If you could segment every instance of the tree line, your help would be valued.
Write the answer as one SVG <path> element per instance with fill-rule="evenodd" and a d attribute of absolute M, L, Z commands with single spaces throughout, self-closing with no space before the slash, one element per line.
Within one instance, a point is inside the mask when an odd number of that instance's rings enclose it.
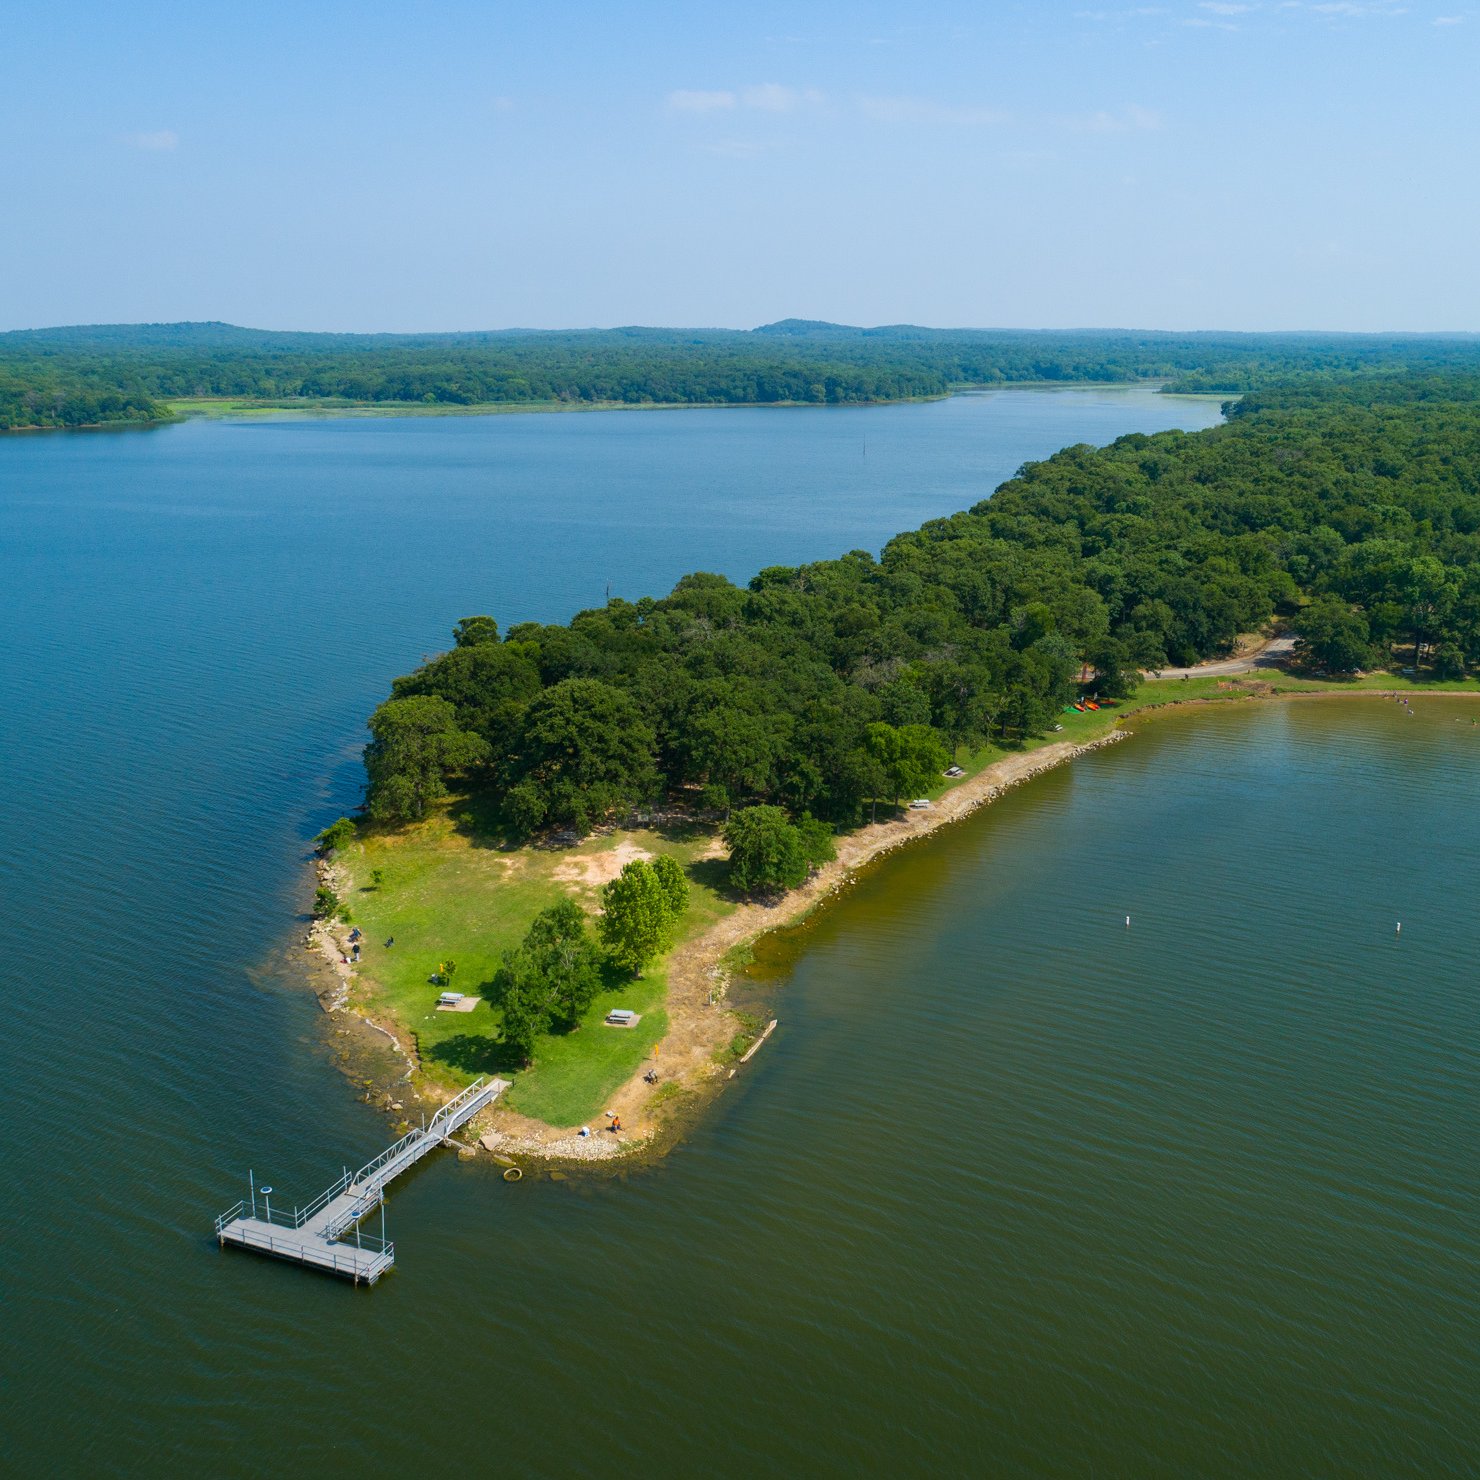
<path fill-rule="evenodd" d="M 169 400 L 200 397 L 456 406 L 484 404 L 856 404 L 944 394 L 954 387 L 1028 382 L 1168 381 L 1172 388 L 1234 394 L 1296 372 L 1338 375 L 1480 367 L 1480 341 L 1472 336 L 1174 334 L 1128 331 L 937 330 L 904 325 L 869 329 L 791 319 L 750 331 L 629 328 L 599 331 L 520 331 L 435 335 L 280 334 L 214 323 L 79 327 L 0 333 L 0 429 L 168 420 Z"/>
<path fill-rule="evenodd" d="M 930 784 L 960 745 L 1019 741 L 1049 728 L 1091 665 L 1090 688 L 1112 697 L 1128 692 L 1143 670 L 1210 659 L 1278 612 L 1295 622 L 1307 663 L 1334 673 L 1401 657 L 1442 676 L 1480 670 L 1480 376 L 1446 374 L 1304 381 L 1248 398 L 1216 429 L 1123 437 L 1107 448 L 1071 447 L 1021 472 L 974 508 L 897 536 L 881 552 L 762 570 L 744 587 L 709 572 L 685 576 L 665 598 L 616 599 L 555 626 L 520 622 L 502 633 L 487 615 L 459 623 L 453 648 L 400 679 L 370 719 L 367 807 L 370 818 L 391 825 L 420 816 L 456 775 L 488 794 L 515 835 L 589 827 L 666 796 L 730 817 L 760 806 L 798 830 L 798 838 L 766 838 L 757 856 L 784 855 L 789 878 L 819 847 L 812 824 L 844 828 Z"/>

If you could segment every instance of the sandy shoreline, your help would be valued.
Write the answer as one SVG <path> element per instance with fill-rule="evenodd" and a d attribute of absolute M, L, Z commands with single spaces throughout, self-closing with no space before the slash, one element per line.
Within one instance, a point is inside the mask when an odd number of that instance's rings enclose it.
<path fill-rule="evenodd" d="M 576 1138 L 573 1128 L 551 1128 L 506 1109 L 495 1113 L 501 1151 L 526 1160 L 604 1160 L 621 1155 L 662 1154 L 692 1117 L 676 1122 L 663 1111 L 663 1086 L 675 1084 L 687 1092 L 685 1110 L 698 1110 L 741 1069 L 715 1060 L 736 1032 L 736 1018 L 724 1007 L 728 958 L 770 932 L 795 924 L 847 886 L 857 871 L 895 850 L 969 816 L 1017 786 L 1089 752 L 1124 741 L 1135 733 L 1119 726 L 1128 719 L 1195 705 L 1291 698 L 1371 697 L 1392 700 L 1400 692 L 1383 690 L 1276 693 L 1251 676 L 1247 689 L 1212 698 L 1179 699 L 1141 706 L 1117 718 L 1115 729 L 1084 744 L 1062 741 L 1000 759 L 943 794 L 928 811 L 906 811 L 899 817 L 865 826 L 837 841 L 838 857 L 803 886 L 773 903 L 745 903 L 704 933 L 678 947 L 669 958 L 667 1009 L 671 1024 L 653 1063 L 661 1076 L 655 1087 L 636 1075 L 611 1096 L 606 1105 L 620 1116 L 625 1131 L 619 1139 L 593 1126 L 590 1138 Z"/>
<path fill-rule="evenodd" d="M 1131 738 L 1119 724 L 1107 734 L 1083 743 L 1060 741 L 999 759 L 946 792 L 930 807 L 864 826 L 837 841 L 837 857 L 800 888 L 774 901 L 743 903 L 708 930 L 681 945 L 668 957 L 667 1033 L 643 1068 L 611 1095 L 604 1106 L 620 1118 L 621 1134 L 610 1134 L 602 1117 L 582 1137 L 578 1126 L 557 1127 L 523 1116 L 507 1106 L 496 1107 L 473 1128 L 484 1150 L 503 1160 L 586 1163 L 662 1153 L 671 1145 L 688 1119 L 741 1070 L 722 1055 L 739 1030 L 739 1019 L 725 1004 L 732 959 L 767 933 L 795 924 L 846 887 L 859 869 L 994 802 L 1011 789 L 1084 754 Z M 346 960 L 348 927 L 317 920 L 305 941 L 337 974 L 334 988 L 319 995 L 326 1011 L 348 1011 L 388 1038 L 411 1072 L 419 1067 L 414 1054 L 387 1026 L 348 1000 L 356 975 Z M 1139 707 L 1119 719 L 1198 705 L 1283 698 L 1397 697 L 1399 690 L 1272 692 L 1254 680 L 1246 691 L 1223 696 L 1168 700 Z M 330 863 L 318 863 L 319 880 L 343 892 L 344 875 Z M 656 1084 L 642 1078 L 649 1068 L 657 1070 Z"/>
<path fill-rule="evenodd" d="M 609 1097 L 607 1108 L 617 1113 L 624 1128 L 620 1138 L 592 1125 L 592 1136 L 579 1138 L 578 1127 L 552 1128 L 503 1108 L 489 1116 L 502 1152 L 523 1158 L 584 1161 L 667 1149 L 676 1129 L 661 1107 L 672 1100 L 674 1084 L 687 1095 L 689 1109 L 733 1078 L 739 1067 L 717 1061 L 716 1055 L 733 1040 L 738 1023 L 723 1003 L 729 978 L 725 960 L 767 933 L 796 923 L 837 893 L 860 868 L 889 853 L 968 816 L 1013 788 L 1080 755 L 1127 739 L 1130 732 L 1118 729 L 1087 743 L 1057 742 L 995 762 L 942 795 L 930 808 L 867 825 L 837 840 L 837 858 L 801 887 L 773 902 L 743 904 L 701 935 L 679 946 L 668 958 L 668 1032 L 649 1063 L 660 1075 L 652 1086 L 638 1073 Z"/>
<path fill-rule="evenodd" d="M 702 934 L 680 945 L 668 958 L 667 1033 L 642 1069 L 610 1096 L 605 1106 L 620 1118 L 621 1134 L 606 1131 L 604 1117 L 583 1138 L 579 1126 L 555 1127 L 526 1117 L 506 1106 L 494 1108 L 473 1127 L 480 1145 L 498 1158 L 583 1163 L 664 1150 L 676 1132 L 675 1118 L 664 1108 L 679 1104 L 690 1112 L 737 1074 L 737 1069 L 718 1057 L 733 1039 L 740 1024 L 725 1004 L 729 975 L 725 961 L 767 933 L 794 924 L 836 894 L 860 868 L 995 801 L 1008 790 L 1085 753 L 1129 738 L 1127 731 L 1118 729 L 1085 744 L 1063 741 L 1000 759 L 944 793 L 931 807 L 867 825 L 837 840 L 837 857 L 800 888 L 774 901 L 744 903 Z M 411 1074 L 419 1068 L 414 1048 L 350 997 L 358 975 L 349 959 L 348 926 L 336 921 L 314 920 L 303 942 L 333 973 L 330 987 L 317 993 L 326 1013 L 348 1012 L 386 1037 Z M 348 876 L 331 861 L 316 861 L 317 880 L 343 896 L 349 887 Z M 650 1067 L 658 1072 L 656 1084 L 642 1078 Z"/>

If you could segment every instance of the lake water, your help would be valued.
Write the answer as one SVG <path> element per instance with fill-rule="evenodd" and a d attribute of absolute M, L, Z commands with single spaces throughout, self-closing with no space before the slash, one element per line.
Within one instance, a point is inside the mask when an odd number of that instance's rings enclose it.
<path fill-rule="evenodd" d="M 464 613 L 560 620 L 605 595 L 660 592 L 692 567 L 731 574 L 843 552 L 976 501 L 1027 458 L 1130 431 L 1209 424 L 1217 408 L 1138 392 L 1017 390 L 907 407 L 191 425 L 143 433 L 0 440 L 5 808 L 0 808 L 6 1113 L 0 1323 L 5 1469 L 18 1473 L 404 1473 L 439 1463 L 557 1475 L 859 1471 L 1041 1474 L 1469 1474 L 1480 1450 L 1476 974 L 1469 960 L 1480 845 L 1465 823 L 1480 780 L 1480 707 L 1425 700 L 1415 716 L 1370 700 L 1206 711 L 1159 721 L 880 868 L 776 954 L 783 1028 L 688 1141 L 661 1166 L 611 1181 L 501 1183 L 488 1169 L 439 1156 L 392 1190 L 398 1268 L 371 1292 L 216 1248 L 208 1230 L 251 1166 L 297 1201 L 384 1143 L 388 1128 L 332 1067 L 290 949 L 307 896 L 306 839 L 355 800 L 364 713 Z"/>

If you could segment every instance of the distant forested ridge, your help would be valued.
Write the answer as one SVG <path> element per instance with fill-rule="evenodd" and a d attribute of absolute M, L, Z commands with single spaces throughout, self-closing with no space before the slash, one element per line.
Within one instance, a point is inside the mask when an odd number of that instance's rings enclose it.
<path fill-rule="evenodd" d="M 1480 670 L 1480 375 L 1444 374 L 1301 380 L 1245 398 L 1219 428 L 1124 437 L 1105 449 L 1077 445 L 1023 469 L 986 501 L 891 540 L 878 559 L 864 550 L 803 566 L 765 568 L 743 588 L 714 573 L 687 575 L 665 599 L 613 600 L 562 625 L 517 624 L 502 636 L 489 616 L 460 622 L 453 649 L 400 680 L 370 722 L 368 811 L 387 823 L 416 816 L 457 772 L 486 794 L 516 832 L 587 825 L 668 793 L 724 809 L 764 803 L 847 826 L 877 802 L 911 795 L 956 746 L 1042 734 L 1080 687 L 1081 664 L 1094 665 L 1093 687 L 1113 698 L 1137 682 L 1136 670 L 1205 660 L 1280 612 L 1295 622 L 1306 664 L 1333 673 L 1391 661 L 1394 654 L 1439 678 Z"/>
<path fill-rule="evenodd" d="M 1053 331 L 953 330 L 894 325 L 868 329 L 788 319 L 753 331 L 630 328 L 596 331 L 510 331 L 431 335 L 284 334 L 211 323 L 77 327 L 0 333 L 0 428 L 76 426 L 167 419 L 166 401 L 190 398 L 441 405 L 854 404 L 941 395 L 954 387 L 1032 381 L 1075 383 L 1164 380 L 1173 388 L 1232 395 L 1292 374 L 1480 368 L 1480 337 L 1436 336 L 1179 334 L 1113 330 Z"/>

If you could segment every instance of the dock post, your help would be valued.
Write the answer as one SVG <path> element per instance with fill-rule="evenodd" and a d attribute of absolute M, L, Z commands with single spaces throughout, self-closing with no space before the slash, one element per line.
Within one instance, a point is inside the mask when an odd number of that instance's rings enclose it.
<path fill-rule="evenodd" d="M 452 1132 L 509 1087 L 506 1081 L 478 1079 L 434 1115 L 421 1111 L 420 1130 L 410 1130 L 353 1176 L 342 1166 L 341 1179 L 306 1206 L 294 1204 L 292 1218 L 284 1217 L 281 1238 L 271 1213 L 272 1186 L 256 1187 L 255 1169 L 249 1166 L 249 1198 L 215 1220 L 219 1247 L 227 1242 L 341 1275 L 349 1272 L 355 1284 L 373 1285 L 394 1260 L 393 1247 L 387 1239 L 386 1184 L 421 1159 L 435 1146 L 452 1142 Z M 380 1246 L 365 1250 L 362 1223 L 368 1204 L 380 1206 Z M 349 1227 L 355 1227 L 354 1250 L 348 1248 Z M 256 1208 L 256 1192 L 263 1192 L 264 1207 Z"/>

